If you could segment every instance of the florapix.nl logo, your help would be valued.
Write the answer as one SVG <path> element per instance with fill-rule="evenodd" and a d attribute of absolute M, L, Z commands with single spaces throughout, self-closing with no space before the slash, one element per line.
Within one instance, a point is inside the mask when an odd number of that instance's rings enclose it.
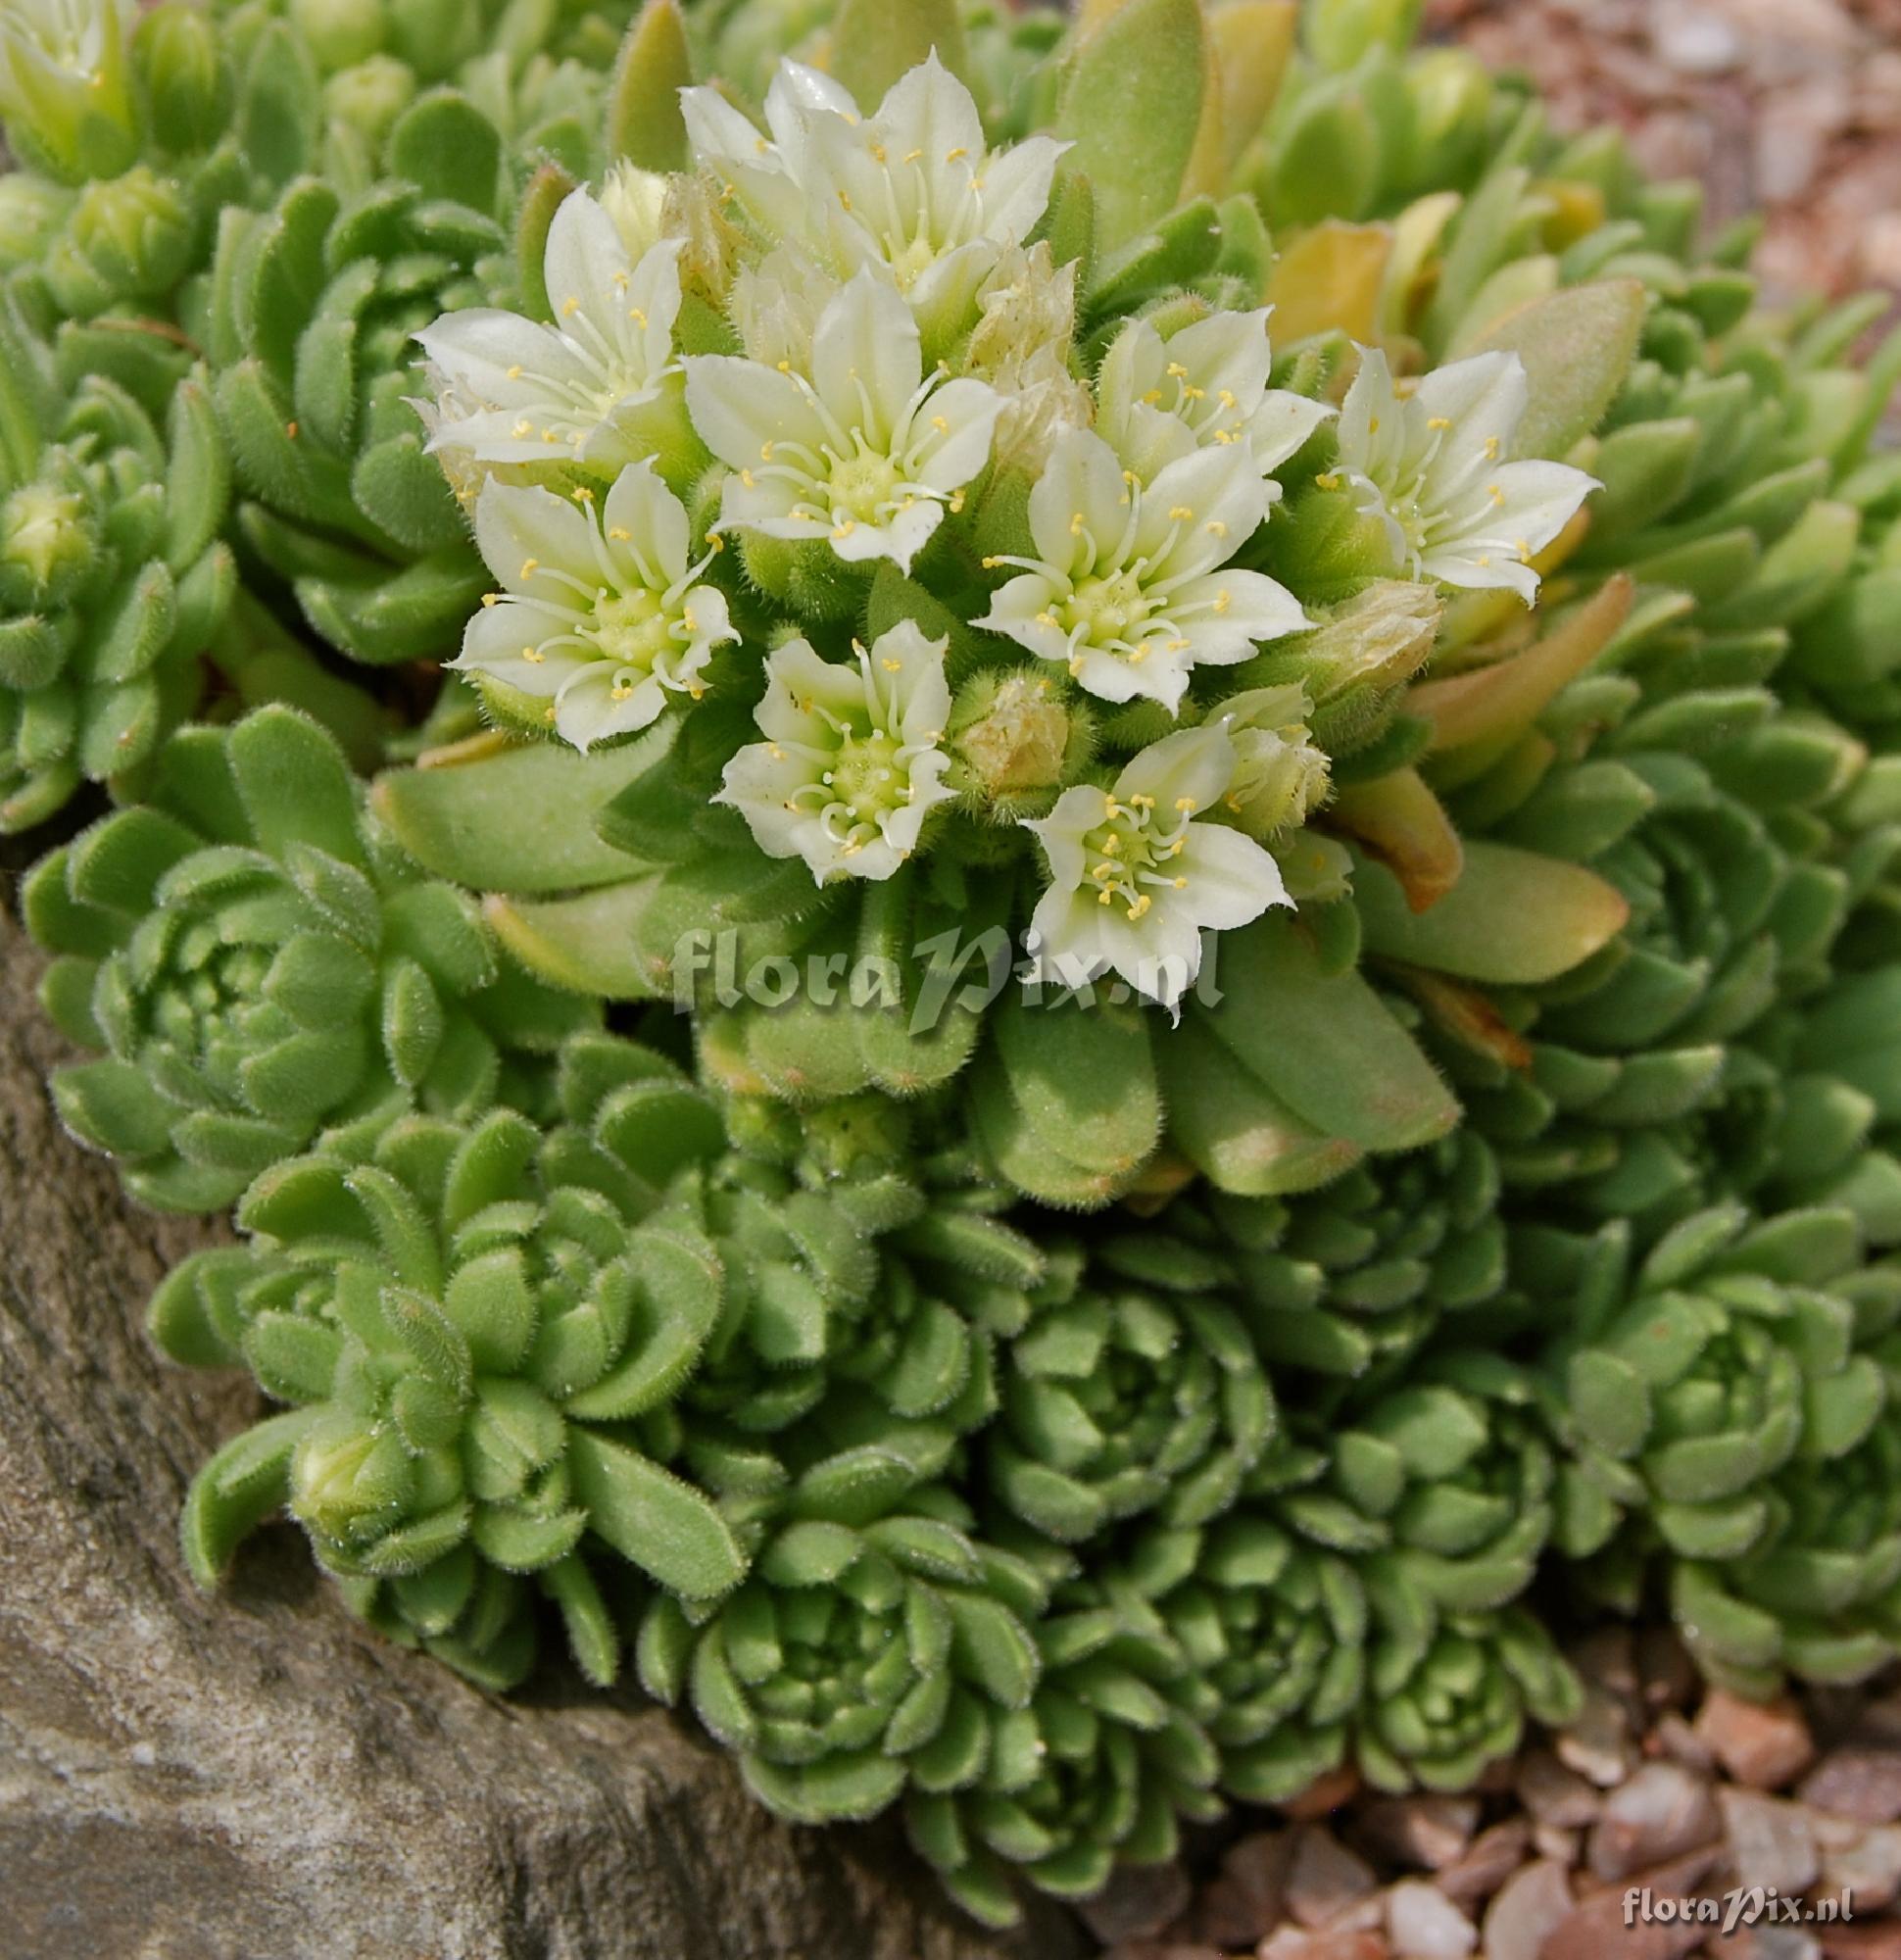
<path fill-rule="evenodd" d="M 688 1015 L 708 997 L 728 1009 L 745 1004 L 770 1010 L 804 1000 L 817 1006 L 904 1013 L 911 1036 L 930 1034 L 952 1006 L 979 1015 L 1015 988 L 1025 1006 L 1117 1004 L 1137 999 L 1194 999 L 1208 1008 L 1223 999 L 1216 979 L 1218 936 L 1208 935 L 1196 972 L 1177 956 L 1164 956 L 1145 963 L 1134 985 L 1069 955 L 1045 953 L 1032 930 L 1018 943 L 999 925 L 967 937 L 955 927 L 919 942 L 912 950 L 915 972 L 888 955 L 835 951 L 748 955 L 738 929 L 694 929 L 675 942 L 671 962 L 674 1011 Z"/>

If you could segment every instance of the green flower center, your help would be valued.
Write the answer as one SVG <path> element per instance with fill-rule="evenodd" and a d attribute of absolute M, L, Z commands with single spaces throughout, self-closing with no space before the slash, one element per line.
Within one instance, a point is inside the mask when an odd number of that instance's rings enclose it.
<path fill-rule="evenodd" d="M 1130 919 L 1141 919 L 1153 905 L 1153 890 L 1184 890 L 1190 882 L 1176 862 L 1185 848 L 1187 830 L 1196 806 L 1192 798 L 1179 798 L 1173 810 L 1158 812 L 1154 798 L 1138 793 L 1122 801 L 1111 795 L 1106 798 L 1104 820 L 1084 835 L 1085 882 L 1096 887 L 1101 906 L 1121 901 Z"/>
<path fill-rule="evenodd" d="M 597 646 L 603 658 L 643 674 L 652 673 L 664 658 L 679 649 L 676 629 L 680 621 L 667 612 L 659 595 L 645 588 L 631 592 L 611 594 L 598 601 L 590 619 L 579 627 L 580 636 Z"/>
<path fill-rule="evenodd" d="M 1077 582 L 1071 594 L 1054 608 L 1059 625 L 1066 635 L 1080 634 L 1082 643 L 1104 649 L 1130 644 L 1130 635 L 1148 621 L 1150 604 L 1134 572 L 1124 569 L 1102 576 L 1091 575 Z"/>
<path fill-rule="evenodd" d="M 873 820 L 902 807 L 908 800 L 908 771 L 902 757 L 902 744 L 887 729 L 875 728 L 864 735 L 847 733 L 827 778 L 836 798 L 852 817 Z"/>
<path fill-rule="evenodd" d="M 881 521 L 894 504 L 902 501 L 897 494 L 902 479 L 898 466 L 887 457 L 871 453 L 861 446 L 854 456 L 834 462 L 829 478 L 829 500 L 835 520 L 874 523 Z"/>

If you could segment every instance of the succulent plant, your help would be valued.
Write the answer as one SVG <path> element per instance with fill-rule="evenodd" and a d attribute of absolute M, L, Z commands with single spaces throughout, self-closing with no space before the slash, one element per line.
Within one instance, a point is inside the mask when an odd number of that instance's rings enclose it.
<path fill-rule="evenodd" d="M 493 1686 L 512 1685 L 533 1660 L 527 1576 L 561 1608 L 578 1662 L 595 1681 L 611 1680 L 617 1664 L 617 1627 L 589 1566 L 607 1548 L 688 1598 L 715 1598 L 742 1578 L 748 1559 L 711 1498 L 656 1459 L 673 1441 L 668 1414 L 720 1312 L 718 1255 L 667 1196 L 680 1162 L 720 1137 L 716 1113 L 667 1062 L 631 1049 L 617 1062 L 639 1090 L 644 1122 L 587 1138 L 585 1153 L 612 1161 L 612 1193 L 568 1176 L 577 1139 L 499 1108 L 464 1126 L 423 1114 L 368 1118 L 333 1133 L 317 1152 L 276 1164 L 254 1183 L 238 1211 L 248 1246 L 200 1253 L 173 1272 L 152 1302 L 152 1331 L 170 1354 L 199 1365 L 244 1360 L 287 1410 L 237 1436 L 195 1480 L 183 1522 L 187 1558 L 202 1584 L 215 1582 L 243 1534 L 280 1505 L 299 1522 L 358 1611 Z"/>
<path fill-rule="evenodd" d="M 234 565 L 220 533 L 228 496 L 228 466 L 201 371 L 185 372 L 183 362 L 159 367 L 171 403 L 156 417 L 107 372 L 77 377 L 68 390 L 47 349 L 0 322 L 0 358 L 8 432 L 0 479 L 0 831 L 22 831 L 57 812 L 82 781 L 131 780 L 171 726 L 192 710 L 205 683 L 200 659 L 219 633 L 233 597 Z"/>
<path fill-rule="evenodd" d="M 1035 1628 L 1042 1671 L 1026 1709 L 995 1716 L 955 1775 L 928 1785 L 918 1777 L 905 1803 L 910 1835 L 959 1903 L 988 1924 L 1008 1925 L 1018 1916 L 1018 1879 L 1060 1896 L 1086 1896 L 1100 1888 L 1117 1863 L 1153 1863 L 1174 1855 L 1181 1820 L 1218 1815 L 1215 1749 L 1182 1699 L 1184 1663 L 1178 1647 L 1153 1612 L 1133 1592 L 1080 1578 L 1059 1584 L 1048 1612 Z"/>
<path fill-rule="evenodd" d="M 772 1807 L 798 1820 L 816 1823 L 874 1815 L 911 1786 L 927 1790 L 958 1786 L 979 1774 L 992 1725 L 1028 1708 L 1041 1659 L 1030 1631 L 1045 1601 L 1033 1570 L 969 1535 L 969 1516 L 948 1493 L 918 1493 L 909 1507 L 890 1495 L 894 1470 L 903 1476 L 903 1460 L 857 1449 L 823 1459 L 793 1481 L 742 1585 L 715 1605 L 700 1608 L 663 1595 L 642 1619 L 638 1650 L 643 1683 L 665 1701 L 690 1698 L 707 1729 L 739 1753 L 750 1787 Z"/>
<path fill-rule="evenodd" d="M 1070 1271 L 1035 1300 L 1024 1324 L 1003 1346 L 999 1361 L 999 1416 L 987 1439 L 987 1478 L 998 1499 L 1039 1530 L 1064 1543 L 1086 1542 L 1119 1519 L 1152 1511 L 1171 1524 L 1195 1525 L 1227 1508 L 1273 1432 L 1275 1403 L 1240 1315 L 1219 1298 L 1196 1298 L 1194 1274 L 1175 1272 L 1157 1285 L 1138 1286 L 1122 1279 L 1112 1248 L 1101 1266 Z"/>
<path fill-rule="evenodd" d="M 1594 1260 L 1577 1323 L 1552 1341 L 1546 1359 L 1552 1419 L 1568 1455 L 1560 1503 L 1559 1543 L 1575 1558 L 1601 1548 L 1628 1513 L 1682 1558 L 1736 1558 L 1763 1542 L 1771 1529 L 1771 1480 L 1797 1458 L 1822 1463 L 1854 1447 L 1882 1414 L 1887 1391 L 1878 1365 L 1855 1348 L 1856 1309 L 1828 1286 L 1852 1268 L 1861 1249 L 1853 1217 L 1844 1211 L 1792 1212 L 1755 1224 L 1737 1203 L 1694 1213 L 1665 1235 L 1626 1286 L 1615 1238 Z"/>
<path fill-rule="evenodd" d="M 465 895 L 416 874 L 365 818 L 360 790 L 335 743 L 306 715 L 273 706 L 229 729 L 182 728 L 156 757 L 150 800 L 107 816 L 39 861 L 24 892 L 28 929 L 56 957 L 41 988 L 45 1007 L 70 1040 L 102 1055 L 59 1070 L 53 1091 L 65 1122 L 86 1143 L 115 1156 L 128 1191 L 161 1209 L 205 1210 L 231 1203 L 261 1171 L 301 1152 L 320 1129 L 412 1103 L 435 1113 L 472 1118 L 511 1092 L 536 1108 L 547 1100 L 535 1078 L 563 1035 L 597 1017 L 589 1003 L 556 994 L 510 965 Z"/>
<path fill-rule="evenodd" d="M 218 405 L 245 496 L 237 511 L 239 534 L 265 569 L 289 583 L 307 619 L 323 638 L 359 660 L 382 663 L 441 652 L 486 584 L 455 497 L 424 450 L 424 431 L 407 398 L 421 385 L 410 337 L 432 318 L 446 296 L 467 304 L 487 294 L 476 265 L 503 252 L 507 235 L 491 212 L 499 200 L 500 138 L 469 104 L 452 95 L 417 104 L 391 141 L 414 169 L 429 158 L 426 180 L 381 179 L 346 202 L 324 181 L 300 177 L 268 212 L 229 214 L 220 229 L 210 337 Z"/>
<path fill-rule="evenodd" d="M 1368 1781 L 1380 1789 L 1460 1791 L 1471 1788 L 1487 1765 L 1515 1753 L 1530 1720 L 1556 1727 L 1575 1721 L 1584 1704 L 1583 1687 L 1538 1621 L 1523 1606 L 1487 1614 L 1451 1615 L 1426 1640 L 1378 1633 L 1368 1643 L 1366 1692 L 1356 1738 L 1357 1759 Z"/>

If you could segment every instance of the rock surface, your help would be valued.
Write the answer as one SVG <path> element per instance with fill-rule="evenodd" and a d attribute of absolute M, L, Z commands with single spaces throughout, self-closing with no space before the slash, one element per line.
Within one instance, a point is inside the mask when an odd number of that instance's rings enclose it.
<path fill-rule="evenodd" d="M 720 1751 L 630 1694 L 608 1700 L 550 1671 L 525 1697 L 498 1701 L 368 1634 L 348 1618 L 290 1529 L 270 1528 L 243 1555 L 224 1597 L 200 1596 L 177 1557 L 173 1525 L 188 1476 L 251 1411 L 248 1387 L 170 1369 L 150 1349 L 139 1325 L 146 1296 L 165 1268 L 215 1229 L 138 1213 L 122 1200 L 110 1171 L 60 1134 L 40 1081 L 56 1043 L 31 1000 L 38 962 L 11 919 L 0 918 L 0 1947 L 11 1960 L 972 1960 L 1005 1954 L 1063 1960 L 1086 1946 L 1068 1914 L 1048 1908 L 1014 1940 L 984 1934 L 948 1905 L 894 1828 L 823 1833 L 784 1827 L 759 1809 Z"/>

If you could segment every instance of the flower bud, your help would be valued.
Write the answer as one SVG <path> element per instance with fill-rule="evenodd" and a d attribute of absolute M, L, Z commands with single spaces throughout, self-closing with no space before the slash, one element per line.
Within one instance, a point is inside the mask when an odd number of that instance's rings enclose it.
<path fill-rule="evenodd" d="M 290 1512 L 322 1539 L 344 1544 L 394 1515 L 404 1504 L 411 1479 L 400 1438 L 392 1430 L 380 1437 L 350 1422 L 314 1430 L 298 1448 L 291 1467 Z"/>
<path fill-rule="evenodd" d="M 380 145 L 395 122 L 416 93 L 416 77 L 408 65 L 392 56 L 377 53 L 331 75 L 323 86 L 323 105 L 328 121 L 354 128 L 372 148 Z"/>
<path fill-rule="evenodd" d="M 80 496 L 42 480 L 26 483 L 11 495 L 0 509 L 0 593 L 26 584 L 29 604 L 57 604 L 90 565 L 99 543 Z"/>
<path fill-rule="evenodd" d="M 638 260 L 666 234 L 664 217 L 669 181 L 663 173 L 645 170 L 623 160 L 610 166 L 602 184 L 598 201 L 614 225 L 631 258 Z"/>
<path fill-rule="evenodd" d="M 87 318 L 125 298 L 157 298 L 175 286 L 188 267 L 192 241 L 192 220 L 176 185 L 140 164 L 114 180 L 91 183 L 82 191 L 63 234 L 47 256 L 46 277 L 57 301 L 71 315 Z"/>
<path fill-rule="evenodd" d="M 1440 602 L 1430 586 L 1383 579 L 1366 587 L 1314 632 L 1249 667 L 1265 681 L 1301 684 L 1311 704 L 1322 743 L 1332 755 L 1341 753 L 1377 724 L 1398 690 L 1421 668 L 1433 651 L 1440 614 Z"/>
<path fill-rule="evenodd" d="M 0 173 L 0 269 L 9 269 L 38 260 L 73 207 L 73 193 L 35 174 L 18 171 Z"/>
<path fill-rule="evenodd" d="M 1048 677 L 1021 671 L 1000 676 L 993 672 L 978 675 L 963 687 L 952 720 L 952 754 L 967 786 L 1002 814 L 1012 813 L 1014 805 L 1031 801 L 1061 786 L 1090 738 L 1078 705 L 1067 704 L 1054 692 Z"/>
<path fill-rule="evenodd" d="M 1305 718 L 1310 710 L 1303 690 L 1294 685 L 1245 691 L 1221 704 L 1238 760 L 1226 801 L 1243 830 L 1259 839 L 1300 824 L 1325 798 L 1329 787 L 1329 758 L 1314 745 Z"/>
<path fill-rule="evenodd" d="M 290 16 L 323 72 L 338 73 L 380 53 L 385 45 L 387 23 L 382 0 L 291 0 Z"/>
<path fill-rule="evenodd" d="M 902 1103 L 881 1095 L 864 1095 L 830 1102 L 804 1113 L 801 1124 L 804 1156 L 808 1167 L 827 1179 L 894 1163 L 904 1156 L 909 1138 L 909 1122 Z"/>
<path fill-rule="evenodd" d="M 24 161 L 71 184 L 118 174 L 130 165 L 138 148 L 137 119 L 126 73 L 124 29 L 128 8 L 124 0 L 9 0 L 0 45 L 0 116 L 13 148 Z"/>
<path fill-rule="evenodd" d="M 1027 252 L 1013 246 L 1000 260 L 979 294 L 980 318 L 970 336 L 962 365 L 965 370 L 997 387 L 1008 403 L 994 437 L 993 454 L 997 467 L 1040 475 L 1056 435 L 1066 426 L 1088 426 L 1094 414 L 1089 390 L 1070 372 L 1069 356 L 1076 318 L 1075 263 L 1053 268 L 1047 241 Z"/>
<path fill-rule="evenodd" d="M 228 116 L 231 96 L 231 75 L 220 56 L 217 32 L 202 11 L 182 0 L 167 0 L 142 18 L 133 37 L 132 54 L 149 107 L 155 138 L 167 150 L 182 151 L 207 149 L 215 142 Z"/>

